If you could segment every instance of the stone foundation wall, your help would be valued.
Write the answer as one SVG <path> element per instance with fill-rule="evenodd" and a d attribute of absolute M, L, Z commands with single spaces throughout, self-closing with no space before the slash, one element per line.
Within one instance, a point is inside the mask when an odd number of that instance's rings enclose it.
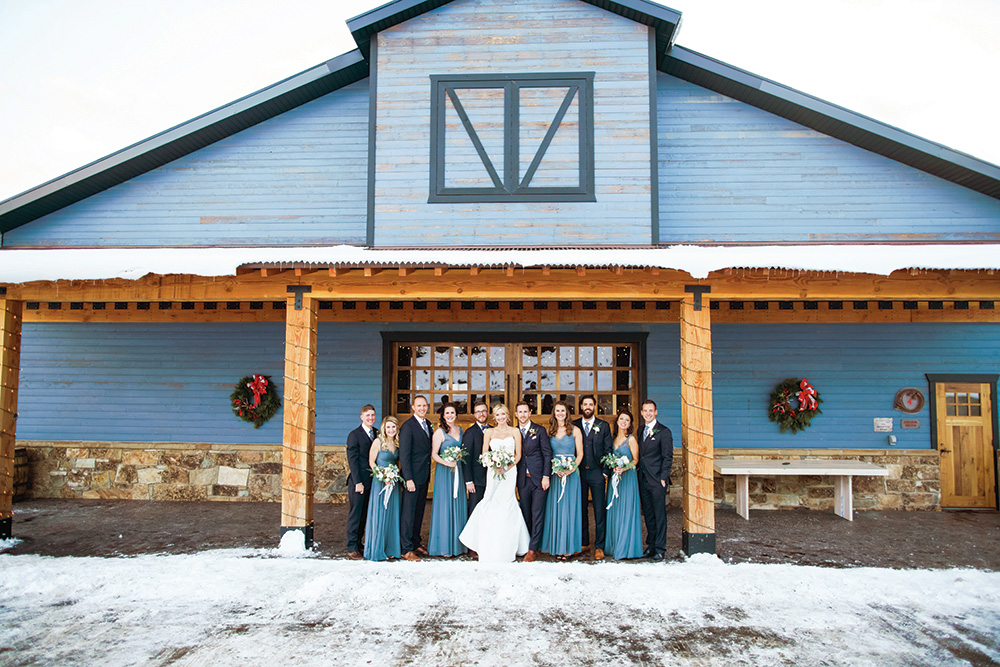
<path fill-rule="evenodd" d="M 27 449 L 29 464 L 28 498 L 103 498 L 149 500 L 281 501 L 281 446 L 197 444 L 181 443 L 128 443 L 19 441 L 17 446 Z M 344 446 L 317 445 L 315 455 L 314 502 L 346 502 L 346 482 L 348 474 Z"/>
<path fill-rule="evenodd" d="M 170 443 L 122 443 L 18 441 L 18 448 L 26 448 L 29 462 L 28 498 L 108 498 L 150 500 L 281 501 L 281 448 L 277 446 Z M 750 460 L 806 458 L 863 460 L 887 468 L 889 477 L 854 477 L 854 509 L 936 510 L 940 508 L 940 475 L 938 453 L 933 450 L 779 450 L 715 449 L 716 458 Z M 801 507 L 832 511 L 834 494 L 832 478 L 819 476 L 750 477 L 751 509 L 788 509 Z M 344 445 L 316 445 L 314 502 L 346 502 L 347 465 Z M 715 504 L 735 508 L 736 477 L 715 475 Z M 676 449 L 668 506 L 681 507 L 683 491 L 682 451 Z"/>
<path fill-rule="evenodd" d="M 774 450 L 716 449 L 715 458 L 740 460 L 813 459 L 856 460 L 875 464 L 888 470 L 888 477 L 854 476 L 853 481 L 854 510 L 940 510 L 940 478 L 939 455 L 936 450 Z M 750 476 L 749 481 L 750 509 L 792 509 L 801 507 L 832 511 L 834 500 L 833 480 L 828 476 Z M 715 474 L 715 499 L 717 505 L 735 508 L 736 478 L 732 475 L 722 476 Z"/>

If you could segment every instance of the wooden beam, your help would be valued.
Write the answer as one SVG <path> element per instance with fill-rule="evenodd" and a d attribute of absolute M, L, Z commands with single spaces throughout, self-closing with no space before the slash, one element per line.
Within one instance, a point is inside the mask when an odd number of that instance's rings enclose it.
<path fill-rule="evenodd" d="M 286 319 L 282 455 L 282 489 L 281 534 L 291 530 L 303 531 L 307 548 L 311 547 L 313 534 L 313 495 L 314 473 L 317 335 L 317 302 L 307 293 L 301 295 L 300 309 L 295 308 L 296 297 L 289 297 L 286 304 Z"/>
<path fill-rule="evenodd" d="M 470 267 L 469 272 L 471 277 L 479 276 L 481 271 L 480 267 Z"/>
<path fill-rule="evenodd" d="M 10 538 L 12 533 L 12 511 L 14 484 L 14 465 L 16 438 L 16 421 L 17 417 L 22 319 L 22 305 L 20 301 L 0 298 L 0 539 Z"/>
<path fill-rule="evenodd" d="M 352 270 L 348 268 L 330 268 L 328 272 L 330 277 L 334 277 L 334 278 L 346 275 Z"/>
<path fill-rule="evenodd" d="M 444 275 L 448 271 L 448 267 L 435 267 L 433 272 L 435 277 L 439 277 Z"/>
<path fill-rule="evenodd" d="M 377 275 L 382 272 L 382 268 L 367 267 L 363 269 L 363 274 L 366 278 L 370 278 Z"/>
<path fill-rule="evenodd" d="M 714 491 L 713 447 L 714 443 L 712 389 L 712 351 L 710 305 L 705 294 L 689 295 L 680 302 L 680 357 L 683 464 L 684 474 L 682 507 L 683 511 L 682 535 L 684 548 L 688 555 L 700 552 L 715 552 Z M 695 305 L 700 301 L 700 309 Z"/>
<path fill-rule="evenodd" d="M 478 276 L 455 271 L 436 278 L 431 270 L 418 270 L 405 278 L 394 271 L 363 278 L 361 270 L 331 269 L 333 276 L 310 277 L 316 299 L 373 300 L 534 300 L 540 293 L 555 301 L 606 300 L 680 300 L 684 285 L 693 282 L 687 273 L 662 269 L 658 277 L 646 272 L 627 272 L 620 276 L 605 272 L 588 274 L 585 269 L 552 269 L 547 276 L 539 269 L 510 270 L 501 272 L 479 272 Z M 728 275 L 717 271 L 698 283 L 711 286 L 713 300 L 920 300 L 1000 300 L 1000 276 L 968 270 L 952 276 L 938 270 L 914 277 L 899 271 L 888 277 L 864 275 L 797 272 L 784 276 L 765 276 L 762 272 L 735 270 Z M 147 276 L 137 280 L 73 281 L 38 282 L 7 286 L 7 297 L 23 301 L 236 301 L 285 300 L 286 286 L 299 281 L 288 271 L 277 277 L 261 278 L 258 273 L 213 278 L 185 275 Z"/>
<path fill-rule="evenodd" d="M 415 269 L 411 267 L 400 267 L 398 270 L 398 275 L 401 277 L 406 277 L 412 275 Z"/>

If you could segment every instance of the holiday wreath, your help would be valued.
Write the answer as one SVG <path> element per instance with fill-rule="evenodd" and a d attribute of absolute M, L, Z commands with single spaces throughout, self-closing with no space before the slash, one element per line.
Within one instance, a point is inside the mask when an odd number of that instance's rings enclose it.
<path fill-rule="evenodd" d="M 806 379 L 788 378 L 781 383 L 771 394 L 769 416 L 770 421 L 778 422 L 782 433 L 789 429 L 794 433 L 809 426 L 813 416 L 822 412 L 817 405 L 822 402 L 818 393 Z M 798 407 L 793 407 L 791 403 L 793 397 L 798 403 Z"/>
<path fill-rule="evenodd" d="M 282 406 L 274 384 L 268 376 L 255 374 L 251 376 L 245 376 L 238 381 L 230 397 L 233 413 L 243 421 L 254 423 L 254 428 L 258 428 L 269 420 Z"/>

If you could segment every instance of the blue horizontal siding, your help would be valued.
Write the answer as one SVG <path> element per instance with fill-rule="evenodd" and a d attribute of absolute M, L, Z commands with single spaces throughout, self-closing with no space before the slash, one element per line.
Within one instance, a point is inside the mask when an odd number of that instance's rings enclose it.
<path fill-rule="evenodd" d="M 659 74 L 657 82 L 660 227 L 660 242 L 748 242 L 878 240 L 1000 240 L 1000 201 L 809 129 L 788 120 L 666 74 Z"/>
<path fill-rule="evenodd" d="M 717 324 L 713 326 L 715 445 L 727 448 L 886 448 L 886 435 L 873 432 L 874 417 L 893 417 L 900 449 L 930 447 L 930 416 L 928 407 L 914 417 L 920 420 L 920 430 L 901 430 L 892 402 L 897 389 L 913 385 L 926 390 L 925 373 L 1000 373 L 1000 326 L 993 324 Z M 281 414 L 257 431 L 231 415 L 227 399 L 237 378 L 256 372 L 272 375 L 283 387 L 283 324 L 77 324 L 29 323 L 24 325 L 19 403 L 18 438 L 36 440 L 110 440 L 280 444 Z M 438 332 L 445 341 L 456 331 L 450 324 L 369 323 L 347 324 L 321 323 L 318 338 L 316 443 L 341 445 L 357 421 L 360 405 L 373 403 L 382 417 L 382 331 Z M 475 325 L 476 332 L 647 332 L 647 395 L 658 402 L 660 420 L 670 427 L 680 445 L 679 327 L 675 325 L 587 324 L 515 325 L 500 323 Z M 797 434 L 783 433 L 767 417 L 769 395 L 787 377 L 807 377 L 825 400 L 811 427 Z"/>
<path fill-rule="evenodd" d="M 366 79 L 329 94 L 5 234 L 4 247 L 99 246 L 364 244 L 367 206 L 368 83 Z"/>

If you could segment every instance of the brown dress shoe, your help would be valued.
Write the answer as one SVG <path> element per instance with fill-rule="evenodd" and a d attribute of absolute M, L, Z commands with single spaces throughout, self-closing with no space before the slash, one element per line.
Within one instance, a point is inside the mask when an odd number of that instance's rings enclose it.
<path fill-rule="evenodd" d="M 420 556 L 426 557 L 430 555 L 426 548 L 422 547 L 417 547 L 419 548 L 415 549 L 415 553 Z"/>
<path fill-rule="evenodd" d="M 363 560 L 363 554 L 357 551 L 348 552 L 347 557 L 352 560 Z"/>
<path fill-rule="evenodd" d="M 421 561 L 422 559 L 412 551 L 404 554 L 402 556 L 403 559 L 409 561 Z"/>
<path fill-rule="evenodd" d="M 595 552 L 594 559 L 595 560 L 602 560 L 606 557 L 603 550 L 598 548 Z"/>
<path fill-rule="evenodd" d="M 533 550 L 529 550 L 525 555 L 522 562 L 534 562 L 536 559 L 536 552 Z"/>

